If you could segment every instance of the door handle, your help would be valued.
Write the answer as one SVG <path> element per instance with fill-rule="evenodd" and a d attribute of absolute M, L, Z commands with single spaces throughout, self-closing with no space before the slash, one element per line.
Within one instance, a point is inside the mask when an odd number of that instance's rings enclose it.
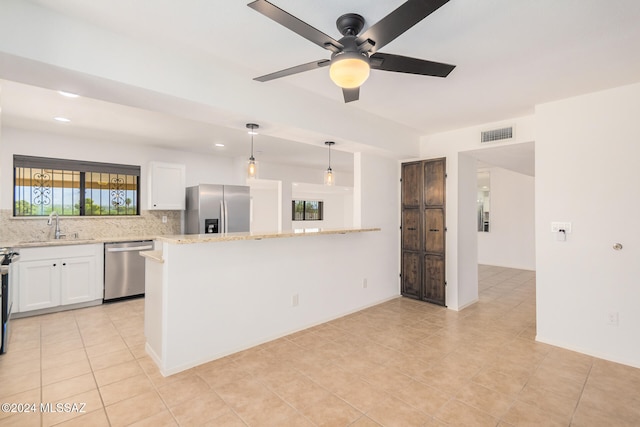
<path fill-rule="evenodd" d="M 438 229 L 432 229 L 434 228 L 428 230 L 431 232 L 437 232 L 440 230 Z"/>
<path fill-rule="evenodd" d="M 146 245 L 142 246 L 127 247 L 117 248 L 107 248 L 106 252 L 124 252 L 139 251 L 152 249 L 154 247 L 151 245 Z"/>
<path fill-rule="evenodd" d="M 407 230 L 411 231 L 415 231 L 417 229 L 414 227 L 408 227 Z"/>

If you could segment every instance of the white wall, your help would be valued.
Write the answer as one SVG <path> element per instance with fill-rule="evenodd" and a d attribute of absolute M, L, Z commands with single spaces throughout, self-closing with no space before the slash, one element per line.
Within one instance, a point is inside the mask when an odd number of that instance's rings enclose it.
<path fill-rule="evenodd" d="M 141 188 L 145 190 L 149 161 L 157 161 L 186 164 L 186 186 L 202 183 L 232 183 L 232 161 L 226 158 L 184 151 L 163 149 L 146 145 L 128 144 L 119 144 L 97 139 L 64 137 L 50 133 L 42 133 L 2 127 L 2 148 L 0 156 L 0 184 L 1 190 L 0 209 L 12 209 L 13 181 L 13 155 L 16 154 L 56 158 L 139 165 L 141 166 Z M 140 204 L 142 210 L 147 210 L 147 194 L 142 193 Z"/>
<path fill-rule="evenodd" d="M 279 181 L 271 180 L 251 179 L 246 182 L 250 186 L 251 202 L 251 232 L 256 233 L 266 233 L 282 231 L 281 226 L 281 203 L 282 183 Z"/>
<path fill-rule="evenodd" d="M 627 86 L 541 105 L 536 108 L 536 210 L 537 339 L 546 342 L 640 368 L 640 228 L 637 221 L 640 208 L 640 119 L 640 84 Z M 550 230 L 551 221 L 572 221 L 572 231 L 565 242 L 557 242 Z M 619 326 L 608 325 L 609 313 L 619 313 Z M 617 252 L 611 248 L 619 241 L 624 249 Z"/>
<path fill-rule="evenodd" d="M 298 183 L 314 185 L 321 185 L 324 181 L 324 169 L 317 169 L 272 163 L 266 163 L 260 162 L 258 174 L 260 179 L 279 180 L 282 184 L 282 198 L 281 202 L 282 216 L 282 230 L 290 230 L 294 228 L 301 228 L 312 227 L 312 225 L 306 225 L 302 227 L 294 223 L 291 218 L 291 200 L 293 200 L 294 183 Z M 340 171 L 337 180 L 337 185 L 349 187 L 353 186 L 354 176 L 352 172 L 346 172 Z M 240 161 L 243 169 L 246 164 L 246 159 Z M 345 226 L 350 226 L 348 222 L 345 222 Z M 326 227 L 328 225 L 313 225 Z"/>
<path fill-rule="evenodd" d="M 446 222 L 447 226 L 446 245 L 446 274 L 447 286 L 446 303 L 449 308 L 458 310 L 474 302 L 477 294 L 477 230 L 475 226 L 476 210 L 476 192 L 471 193 L 471 180 L 475 189 L 475 175 L 470 156 L 464 152 L 496 147 L 494 143 L 487 147 L 482 147 L 480 143 L 480 131 L 514 125 L 515 129 L 515 137 L 513 142 L 500 144 L 508 145 L 533 141 L 535 128 L 534 115 L 521 118 L 481 125 L 423 137 L 421 141 L 420 156 L 424 159 L 445 157 L 447 166 L 446 201 Z M 467 209 L 463 211 L 465 215 L 473 217 L 473 228 L 468 218 L 461 223 L 466 225 L 464 229 L 459 229 L 459 187 L 466 189 L 462 199 Z M 461 152 L 464 165 L 460 168 L 459 157 Z M 462 176 L 465 182 L 459 183 L 459 176 Z"/>
<path fill-rule="evenodd" d="M 395 293 L 399 295 L 400 291 L 400 282 L 399 278 L 400 268 L 400 170 L 398 161 L 366 153 L 355 153 L 354 158 L 354 226 L 371 227 L 381 227 L 381 232 L 375 234 L 376 238 L 375 244 L 362 250 L 366 252 L 370 267 L 368 281 L 370 285 L 387 289 L 395 289 Z"/>
<path fill-rule="evenodd" d="M 535 246 L 534 199 L 535 181 L 533 177 L 496 167 L 487 168 L 490 175 L 490 232 L 478 232 L 478 263 L 513 268 L 529 270 L 535 270 Z"/>
<path fill-rule="evenodd" d="M 294 200 L 316 200 L 323 201 L 323 220 L 319 221 L 292 221 L 293 228 L 349 228 L 353 226 L 353 189 L 350 187 L 340 187 L 336 186 L 328 187 L 322 184 L 309 184 L 293 183 L 292 196 Z M 283 214 L 291 216 L 291 205 L 289 205 L 289 211 Z"/>
<path fill-rule="evenodd" d="M 457 289 L 453 289 L 447 286 L 446 303 L 449 307 L 449 300 L 457 301 L 457 309 L 461 309 L 478 301 L 478 268 L 468 268 L 468 266 L 477 266 L 478 249 L 476 241 L 477 233 L 477 222 L 475 213 L 477 205 L 477 160 L 469 155 L 458 153 L 457 192 L 457 204 L 453 204 L 456 210 L 465 214 L 457 216 L 457 220 L 453 228 L 456 230 L 458 255 L 457 260 Z M 446 211 L 450 208 L 451 200 L 447 195 L 453 193 L 448 189 L 452 182 L 447 178 L 447 186 Z M 445 270 L 450 260 L 445 257 Z M 447 230 L 451 229 L 451 223 L 446 223 Z M 447 231 L 447 241 L 454 240 L 449 238 L 449 231 Z M 475 214 L 470 216 L 471 211 Z"/>

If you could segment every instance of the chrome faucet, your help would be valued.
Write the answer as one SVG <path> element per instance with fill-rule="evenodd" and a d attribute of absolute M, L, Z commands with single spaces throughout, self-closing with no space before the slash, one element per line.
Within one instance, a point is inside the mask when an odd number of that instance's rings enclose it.
<path fill-rule="evenodd" d="M 59 217 L 56 211 L 52 211 L 48 218 L 47 225 L 50 226 L 52 225 L 52 219 L 55 214 L 55 239 L 60 239 L 60 237 L 66 235 L 61 233 L 59 225 Z"/>

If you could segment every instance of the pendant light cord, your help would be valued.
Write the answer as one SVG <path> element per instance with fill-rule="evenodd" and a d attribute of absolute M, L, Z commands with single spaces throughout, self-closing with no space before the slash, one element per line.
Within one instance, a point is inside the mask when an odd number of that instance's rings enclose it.
<path fill-rule="evenodd" d="M 326 145 L 328 146 L 329 152 L 329 165 L 328 170 L 331 171 L 331 146 L 335 144 L 335 142 L 331 141 L 326 141 L 325 144 Z"/>
<path fill-rule="evenodd" d="M 251 138 L 251 153 L 250 160 L 254 160 L 254 154 L 253 156 L 254 148 L 254 134 L 253 129 L 252 127 Z"/>

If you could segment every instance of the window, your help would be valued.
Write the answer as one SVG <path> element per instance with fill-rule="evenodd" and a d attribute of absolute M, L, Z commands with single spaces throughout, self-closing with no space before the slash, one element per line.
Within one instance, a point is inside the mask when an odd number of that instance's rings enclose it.
<path fill-rule="evenodd" d="M 292 200 L 292 220 L 296 221 L 309 220 L 323 220 L 323 201 L 318 201 Z"/>
<path fill-rule="evenodd" d="M 114 164 L 14 155 L 14 216 L 24 217 L 29 216 L 47 216 L 54 211 L 61 216 L 96 216 L 139 215 L 139 190 L 140 166 Z"/>

